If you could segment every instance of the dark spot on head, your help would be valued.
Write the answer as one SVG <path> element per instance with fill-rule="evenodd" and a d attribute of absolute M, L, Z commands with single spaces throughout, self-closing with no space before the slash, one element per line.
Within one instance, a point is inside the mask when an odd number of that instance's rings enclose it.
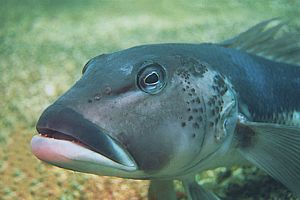
<path fill-rule="evenodd" d="M 195 93 L 195 89 L 193 87 L 191 90 L 192 93 Z"/>
<path fill-rule="evenodd" d="M 215 115 L 215 110 L 213 109 L 212 108 L 211 113 L 214 117 Z"/>
<path fill-rule="evenodd" d="M 220 100 L 218 100 L 218 105 L 221 106 L 222 105 L 222 101 Z"/>
<path fill-rule="evenodd" d="M 202 102 L 201 101 L 199 97 L 198 98 L 197 96 L 196 101 L 198 104 Z"/>
<path fill-rule="evenodd" d="M 203 122 L 203 120 L 202 116 L 199 116 L 198 118 L 197 116 L 197 120 L 201 122 L 202 120 Z"/>
<path fill-rule="evenodd" d="M 214 98 L 210 98 L 208 102 L 208 106 L 209 104 L 210 106 L 215 104 L 215 102 Z"/>
<path fill-rule="evenodd" d="M 186 110 L 190 112 L 191 110 L 191 108 L 189 108 Z"/>
<path fill-rule="evenodd" d="M 184 123 L 183 121 L 181 124 L 182 127 L 185 127 L 186 125 L 185 121 Z"/>
<path fill-rule="evenodd" d="M 227 92 L 228 88 L 226 87 L 220 91 L 220 93 L 222 96 Z"/>
<path fill-rule="evenodd" d="M 192 137 L 195 138 L 196 136 L 195 132 L 194 134 L 193 132 Z"/>
<path fill-rule="evenodd" d="M 193 112 L 197 113 L 198 111 L 199 110 L 195 108 L 194 107 Z"/>
<path fill-rule="evenodd" d="M 193 128 L 198 129 L 199 129 L 199 124 L 197 123 L 193 123 Z"/>
<path fill-rule="evenodd" d="M 193 94 L 192 93 L 188 93 L 189 96 L 193 96 Z"/>
<path fill-rule="evenodd" d="M 214 81 L 218 87 L 223 88 L 225 86 L 225 82 L 223 77 L 221 75 L 217 74 L 214 78 Z"/>
<path fill-rule="evenodd" d="M 182 88 L 182 91 L 186 91 L 186 89 L 184 88 Z"/>
<path fill-rule="evenodd" d="M 88 103 L 92 103 L 92 100 L 90 99 L 88 99 Z"/>
<path fill-rule="evenodd" d="M 193 118 L 193 116 L 189 116 L 188 121 L 191 121 Z"/>
<path fill-rule="evenodd" d="M 200 107 L 199 110 L 200 113 L 203 113 L 204 111 L 202 107 Z"/>
<path fill-rule="evenodd" d="M 209 126 L 212 127 L 214 126 L 214 122 L 209 122 Z"/>
<path fill-rule="evenodd" d="M 215 120 L 215 124 L 217 124 L 219 120 L 219 118 L 216 118 Z"/>
<path fill-rule="evenodd" d="M 191 70 L 194 75 L 199 77 L 203 77 L 204 74 L 207 70 L 208 72 L 207 65 L 208 64 L 198 62 L 197 60 L 190 58 L 192 59 L 189 59 L 190 66 L 192 66 Z"/>

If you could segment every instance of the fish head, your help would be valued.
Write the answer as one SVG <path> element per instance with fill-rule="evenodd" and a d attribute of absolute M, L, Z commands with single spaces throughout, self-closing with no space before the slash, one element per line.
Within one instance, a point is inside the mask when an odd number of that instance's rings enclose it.
<path fill-rule="evenodd" d="M 77 171 L 102 175 L 141 179 L 164 178 L 179 176 L 198 165 L 205 158 L 217 150 L 234 127 L 236 106 L 231 103 L 235 96 L 224 79 L 206 64 L 190 56 L 190 52 L 167 45 L 146 45 L 96 57 L 92 59 L 84 66 L 83 75 L 70 89 L 44 111 L 37 124 L 38 135 L 33 137 L 31 143 L 32 151 L 39 159 L 57 166 Z M 226 106 L 228 107 L 226 114 L 223 110 Z"/>

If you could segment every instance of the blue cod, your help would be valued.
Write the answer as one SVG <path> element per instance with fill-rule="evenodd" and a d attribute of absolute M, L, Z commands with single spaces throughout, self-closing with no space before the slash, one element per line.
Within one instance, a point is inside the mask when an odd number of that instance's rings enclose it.
<path fill-rule="evenodd" d="M 233 38 L 217 44 L 206 43 L 202 44 L 159 44 L 139 46 L 108 54 L 103 54 L 93 58 L 84 66 L 81 79 L 55 102 L 43 112 L 37 123 L 38 134 L 32 138 L 31 145 L 33 154 L 43 161 L 64 168 L 86 173 L 135 179 L 150 179 L 149 199 L 176 199 L 172 180 L 182 181 L 188 199 L 219 199 L 216 195 L 196 183 L 195 175 L 201 171 L 223 166 L 254 164 L 282 183 L 296 195 L 300 195 L 300 49 L 298 33 L 280 29 L 285 24 L 277 20 L 267 20 Z"/>

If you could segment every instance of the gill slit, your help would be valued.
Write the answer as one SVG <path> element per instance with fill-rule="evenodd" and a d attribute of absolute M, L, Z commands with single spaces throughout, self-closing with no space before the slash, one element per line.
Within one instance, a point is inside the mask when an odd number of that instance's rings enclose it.
<path fill-rule="evenodd" d="M 203 94 L 202 96 L 201 94 L 201 99 L 204 103 L 203 102 L 203 107 L 205 115 L 204 126 L 205 133 L 207 133 L 207 120 L 208 122 L 207 118 L 206 105 L 206 104 L 204 100 Z M 206 138 L 206 134 L 204 134 L 203 139 L 201 143 L 201 148 L 200 146 L 199 155 L 201 151 L 205 140 Z"/>

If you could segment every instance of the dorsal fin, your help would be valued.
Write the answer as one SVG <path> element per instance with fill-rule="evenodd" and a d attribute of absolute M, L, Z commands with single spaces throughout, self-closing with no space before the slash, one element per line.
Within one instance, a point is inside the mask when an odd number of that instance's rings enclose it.
<path fill-rule="evenodd" d="M 277 18 L 264 21 L 252 27 L 246 31 L 232 38 L 220 43 L 221 46 L 228 48 L 233 48 L 253 54 L 267 58 L 278 62 L 282 62 L 296 65 L 300 65 L 300 29 L 291 30 L 290 27 L 287 27 L 287 23 Z"/>

